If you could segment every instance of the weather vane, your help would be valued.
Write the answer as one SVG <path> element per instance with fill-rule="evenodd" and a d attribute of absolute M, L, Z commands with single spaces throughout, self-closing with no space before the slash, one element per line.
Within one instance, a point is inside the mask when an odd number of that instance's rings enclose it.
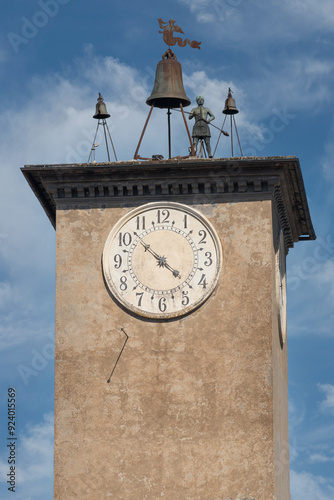
<path fill-rule="evenodd" d="M 192 48 L 196 48 L 200 49 L 201 42 L 194 41 L 190 41 L 189 39 L 182 40 L 182 37 L 174 37 L 174 32 L 184 34 L 183 30 L 177 25 L 175 25 L 175 19 L 170 19 L 168 23 L 159 18 L 158 20 L 159 26 L 163 31 L 159 31 L 159 33 L 163 33 L 163 40 L 169 47 L 177 44 L 181 47 L 185 47 L 188 43 Z"/>

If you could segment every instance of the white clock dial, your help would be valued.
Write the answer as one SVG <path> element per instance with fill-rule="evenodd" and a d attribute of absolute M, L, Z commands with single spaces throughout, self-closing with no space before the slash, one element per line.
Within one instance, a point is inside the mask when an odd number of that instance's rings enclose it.
<path fill-rule="evenodd" d="M 216 287 L 222 263 L 222 253 L 219 239 L 213 227 L 205 217 L 192 208 L 178 203 L 168 202 L 162 203 L 158 202 L 145 205 L 131 211 L 116 224 L 108 236 L 103 253 L 103 269 L 105 280 L 110 291 L 121 304 L 135 313 L 147 317 L 164 319 L 183 315 L 196 308 L 206 300 Z"/>

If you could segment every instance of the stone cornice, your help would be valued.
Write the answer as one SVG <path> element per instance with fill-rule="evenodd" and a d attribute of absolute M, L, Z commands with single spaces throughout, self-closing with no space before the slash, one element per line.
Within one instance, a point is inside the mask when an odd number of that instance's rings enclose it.
<path fill-rule="evenodd" d="M 57 209 L 105 207 L 112 206 L 127 206 L 161 200 L 173 200 L 191 204 L 246 201 L 254 200 L 273 199 L 276 204 L 278 214 L 288 248 L 301 239 L 316 239 L 310 216 L 299 161 L 296 157 L 244 157 L 240 158 L 206 159 L 185 159 L 177 158 L 169 160 L 140 162 L 133 160 L 125 162 L 57 165 L 26 165 L 22 171 L 55 228 Z"/>

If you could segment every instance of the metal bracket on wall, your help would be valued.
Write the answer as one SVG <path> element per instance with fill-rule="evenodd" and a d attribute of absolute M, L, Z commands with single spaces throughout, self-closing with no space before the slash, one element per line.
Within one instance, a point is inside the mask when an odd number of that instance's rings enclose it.
<path fill-rule="evenodd" d="M 123 328 L 121 328 L 121 330 L 124 334 L 126 337 L 125 341 L 120 352 L 113 368 L 109 378 L 107 381 L 107 383 L 110 383 L 111 377 L 112 377 L 117 365 L 122 354 L 129 337 Z"/>

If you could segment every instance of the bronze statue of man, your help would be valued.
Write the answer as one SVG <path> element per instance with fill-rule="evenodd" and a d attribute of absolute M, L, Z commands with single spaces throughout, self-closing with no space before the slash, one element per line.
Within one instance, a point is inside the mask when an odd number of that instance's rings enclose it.
<path fill-rule="evenodd" d="M 210 142 L 211 135 L 210 130 L 208 125 L 215 117 L 209 108 L 203 107 L 204 101 L 204 97 L 200 95 L 195 98 L 199 107 L 192 109 L 189 115 L 189 119 L 195 118 L 195 123 L 193 127 L 192 134 L 193 143 L 196 153 L 197 151 L 197 147 L 199 139 L 203 139 L 205 142 L 207 153 L 210 158 L 212 157 Z"/>

